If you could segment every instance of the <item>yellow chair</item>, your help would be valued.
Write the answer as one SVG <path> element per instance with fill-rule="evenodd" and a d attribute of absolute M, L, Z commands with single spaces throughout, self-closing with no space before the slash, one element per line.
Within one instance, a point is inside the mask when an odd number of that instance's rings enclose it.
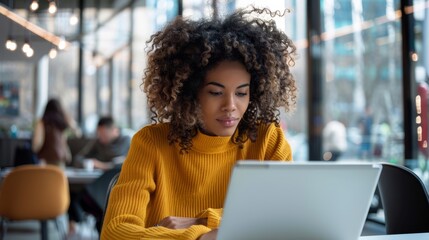
<path fill-rule="evenodd" d="M 44 240 L 48 238 L 47 227 L 47 221 L 54 219 L 59 232 L 63 239 L 67 238 L 64 227 L 59 221 L 59 217 L 65 214 L 69 208 L 70 198 L 69 187 L 67 178 L 63 170 L 55 166 L 23 165 L 15 168 L 4 177 L 0 190 L 0 212 L 2 231 L 1 238 L 2 240 L 6 232 L 6 225 L 7 221 L 31 220 L 39 220 L 41 224 L 41 239 Z"/>

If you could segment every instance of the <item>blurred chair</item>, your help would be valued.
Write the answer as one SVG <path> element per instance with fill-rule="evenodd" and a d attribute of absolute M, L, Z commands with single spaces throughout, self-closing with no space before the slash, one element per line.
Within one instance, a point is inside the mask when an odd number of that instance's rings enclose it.
<path fill-rule="evenodd" d="M 41 224 L 41 239 L 44 240 L 48 239 L 47 224 L 47 220 L 54 220 L 60 236 L 66 240 L 66 232 L 63 225 L 59 220 L 60 216 L 64 215 L 67 211 L 70 201 L 68 180 L 63 171 L 59 167 L 47 165 L 48 166 L 32 165 L 22 165 L 15 168 L 4 177 L 0 190 L 0 213 L 2 229 L 1 239 L 3 239 L 7 230 L 7 221 L 34 220 L 39 220 Z"/>
<path fill-rule="evenodd" d="M 429 232 L 429 197 L 425 185 L 416 174 L 406 167 L 387 163 L 383 163 L 383 167 L 379 181 L 378 186 L 385 216 L 386 230 L 386 234 L 401 234 L 410 233 Z"/>
<path fill-rule="evenodd" d="M 108 188 L 106 192 L 105 201 L 104 205 L 103 216 L 100 227 L 100 232 L 101 234 L 102 223 L 103 225 L 104 218 L 107 208 L 111 191 L 112 189 L 116 184 L 118 180 L 120 173 L 116 173 L 111 180 L 108 186 Z"/>
<path fill-rule="evenodd" d="M 104 214 L 105 202 L 108 197 L 110 187 L 112 179 L 119 174 L 121 170 L 121 166 L 117 166 L 116 168 L 110 169 L 106 171 L 98 178 L 93 182 L 85 187 L 84 190 L 81 201 L 82 208 L 87 212 L 91 214 L 95 217 L 96 221 L 96 227 L 98 232 L 101 233 L 101 227 L 103 219 Z"/>

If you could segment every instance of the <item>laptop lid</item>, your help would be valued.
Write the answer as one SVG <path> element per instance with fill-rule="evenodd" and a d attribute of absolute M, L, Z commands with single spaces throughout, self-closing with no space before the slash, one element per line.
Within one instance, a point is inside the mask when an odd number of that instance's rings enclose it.
<path fill-rule="evenodd" d="M 258 240 L 264 239 L 313 240 L 356 240 L 360 236 L 381 171 L 381 165 L 365 163 L 334 163 L 318 162 L 294 163 L 267 161 L 263 162 L 255 161 L 239 161 L 233 170 L 225 201 L 222 221 L 218 233 L 218 239 L 229 240 L 253 239 Z"/>

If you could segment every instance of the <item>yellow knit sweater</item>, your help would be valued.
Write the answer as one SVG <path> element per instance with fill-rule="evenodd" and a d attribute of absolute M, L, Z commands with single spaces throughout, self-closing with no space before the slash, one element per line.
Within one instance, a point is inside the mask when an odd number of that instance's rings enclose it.
<path fill-rule="evenodd" d="M 158 124 L 145 127 L 135 134 L 132 140 L 130 149 L 122 168 L 118 182 L 111 193 L 100 239 L 195 239 L 219 225 L 221 219 L 224 200 L 232 168 L 237 160 L 249 159 L 260 160 L 292 160 L 292 152 L 281 128 L 276 127 L 272 124 L 268 126 L 261 126 L 258 133 L 258 138 L 256 142 L 247 141 L 242 149 L 230 141 L 231 137 L 217 137 L 209 136 L 199 133 L 193 140 L 192 150 L 185 154 L 180 154 L 178 145 L 168 145 L 167 138 L 170 124 Z M 207 226 L 195 225 L 188 228 L 175 230 L 163 227 L 154 227 L 158 222 L 167 216 L 190 217 L 208 217 Z"/>

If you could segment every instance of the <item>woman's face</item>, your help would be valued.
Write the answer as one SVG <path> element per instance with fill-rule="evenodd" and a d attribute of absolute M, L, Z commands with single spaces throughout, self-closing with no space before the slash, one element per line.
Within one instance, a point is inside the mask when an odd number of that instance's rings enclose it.
<path fill-rule="evenodd" d="M 198 92 L 198 100 L 201 108 L 202 118 L 202 132 L 209 135 L 220 136 L 232 136 L 236 129 L 249 104 L 250 94 L 250 75 L 242 64 L 236 61 L 223 61 L 214 68 L 207 72 L 202 89 Z"/>

